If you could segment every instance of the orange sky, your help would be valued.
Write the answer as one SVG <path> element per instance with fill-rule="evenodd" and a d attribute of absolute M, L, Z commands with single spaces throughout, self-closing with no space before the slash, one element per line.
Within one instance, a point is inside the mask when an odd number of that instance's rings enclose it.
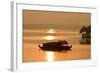
<path fill-rule="evenodd" d="M 91 23 L 90 18 L 91 15 L 88 13 L 83 13 L 69 12 L 60 12 L 46 11 L 41 11 L 27 10 L 23 10 L 23 23 L 25 28 L 27 29 L 28 27 L 28 29 L 37 28 L 55 28 L 53 29 L 57 28 L 66 29 L 64 28 L 75 29 L 79 29 L 80 27 L 81 26 L 86 25 L 90 25 L 90 21 Z"/>

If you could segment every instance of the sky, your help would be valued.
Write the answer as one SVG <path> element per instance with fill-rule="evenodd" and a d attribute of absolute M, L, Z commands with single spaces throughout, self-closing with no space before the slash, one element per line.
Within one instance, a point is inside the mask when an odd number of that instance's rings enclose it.
<path fill-rule="evenodd" d="M 23 19 L 24 29 L 59 29 L 74 30 L 72 31 L 76 30 L 79 31 L 79 30 L 82 26 L 86 26 L 91 24 L 91 14 L 89 13 L 85 13 L 79 12 L 81 13 L 77 12 L 62 12 L 48 11 L 31 10 L 23 10 Z"/>

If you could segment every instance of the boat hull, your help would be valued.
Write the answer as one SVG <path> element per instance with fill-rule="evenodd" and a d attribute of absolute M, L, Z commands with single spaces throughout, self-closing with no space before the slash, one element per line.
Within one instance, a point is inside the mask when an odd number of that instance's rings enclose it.
<path fill-rule="evenodd" d="M 63 47 L 41 47 L 39 44 L 39 48 L 42 50 L 51 51 L 61 51 L 66 50 L 64 51 L 71 50 L 72 44 L 71 46 Z"/>

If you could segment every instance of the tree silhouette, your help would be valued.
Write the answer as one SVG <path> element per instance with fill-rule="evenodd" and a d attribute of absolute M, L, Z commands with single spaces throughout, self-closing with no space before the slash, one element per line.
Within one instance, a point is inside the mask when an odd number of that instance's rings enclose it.
<path fill-rule="evenodd" d="M 91 42 L 91 26 L 90 25 L 88 26 L 83 26 L 80 30 L 80 34 L 82 35 L 81 39 L 81 43 L 86 44 L 90 44 Z M 83 33 L 84 32 L 86 33 Z"/>
<path fill-rule="evenodd" d="M 87 26 L 83 26 L 80 30 L 80 34 L 84 32 L 86 32 L 88 34 L 92 33 L 91 32 L 91 26 L 89 25 L 90 26 L 85 27 Z"/>
<path fill-rule="evenodd" d="M 86 30 L 86 33 L 89 34 L 91 33 L 91 26 L 89 25 Z"/>

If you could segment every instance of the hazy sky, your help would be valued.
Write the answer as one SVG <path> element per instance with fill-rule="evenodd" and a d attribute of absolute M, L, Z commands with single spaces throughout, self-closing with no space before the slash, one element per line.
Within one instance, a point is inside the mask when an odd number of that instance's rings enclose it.
<path fill-rule="evenodd" d="M 76 12 L 78 13 L 74 12 L 60 12 L 46 11 L 41 11 L 27 10 L 23 10 L 23 20 L 24 28 L 27 29 L 47 29 L 45 28 L 50 29 L 48 28 L 53 29 L 63 29 L 74 30 L 78 30 L 84 25 L 90 25 L 91 23 L 90 24 L 91 20 L 90 21 L 91 17 L 91 14 L 89 13 L 80 13 Z"/>

